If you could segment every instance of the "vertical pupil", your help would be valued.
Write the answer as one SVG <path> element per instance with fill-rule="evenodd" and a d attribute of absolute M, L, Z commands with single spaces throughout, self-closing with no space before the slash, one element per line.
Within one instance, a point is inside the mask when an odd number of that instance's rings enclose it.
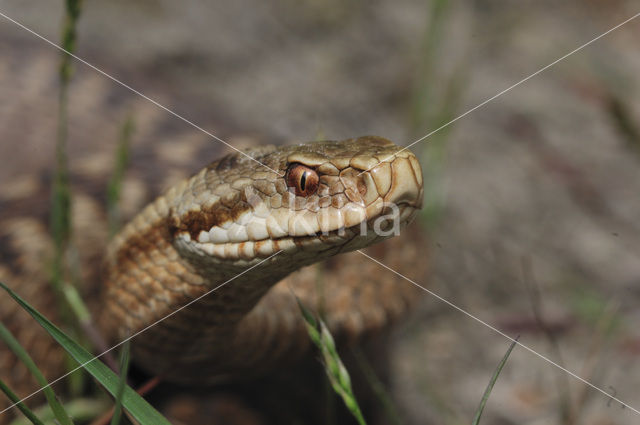
<path fill-rule="evenodd" d="M 305 190 L 307 173 L 305 170 L 302 175 L 300 181 L 300 190 L 303 191 Z"/>

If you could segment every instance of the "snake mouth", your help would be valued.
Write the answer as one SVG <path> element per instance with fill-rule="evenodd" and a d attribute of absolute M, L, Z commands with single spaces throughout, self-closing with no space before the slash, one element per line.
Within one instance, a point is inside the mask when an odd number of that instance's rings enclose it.
<path fill-rule="evenodd" d="M 222 260 L 242 260 L 249 261 L 266 258 L 279 251 L 287 252 L 300 250 L 311 251 L 323 251 L 338 248 L 342 251 L 350 251 L 369 245 L 374 241 L 383 240 L 399 234 L 400 230 L 413 220 L 419 207 L 411 202 L 401 202 L 397 204 L 386 204 L 378 206 L 379 211 L 371 218 L 365 218 L 340 227 L 327 230 L 316 230 L 301 234 L 291 234 L 254 240 L 230 241 L 217 243 L 202 237 L 197 241 L 192 240 L 187 232 L 178 236 L 182 243 L 192 246 L 192 250 L 204 255 Z M 292 226 L 296 231 L 301 231 L 301 227 Z"/>

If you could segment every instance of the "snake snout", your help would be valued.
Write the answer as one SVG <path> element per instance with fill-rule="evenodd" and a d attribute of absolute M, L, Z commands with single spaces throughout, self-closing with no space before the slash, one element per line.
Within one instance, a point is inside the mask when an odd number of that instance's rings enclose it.
<path fill-rule="evenodd" d="M 384 162 L 372 169 L 370 173 L 385 204 L 405 205 L 418 209 L 422 207 L 423 195 L 423 180 L 421 167 L 417 159 L 413 153 L 405 150 L 398 153 L 395 158 L 391 158 L 389 162 Z"/>

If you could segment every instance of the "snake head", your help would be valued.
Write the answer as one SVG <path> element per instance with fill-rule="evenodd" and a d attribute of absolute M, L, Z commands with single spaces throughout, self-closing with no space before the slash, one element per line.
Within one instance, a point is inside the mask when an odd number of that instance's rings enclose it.
<path fill-rule="evenodd" d="M 423 193 L 421 168 L 414 154 L 380 137 L 367 136 L 343 141 L 325 141 L 281 147 L 265 147 L 229 155 L 211 164 L 188 182 L 172 196 L 177 200 L 171 211 L 171 231 L 177 250 L 200 261 L 204 258 L 223 263 L 236 262 L 247 264 L 282 251 L 280 257 L 295 257 L 296 261 L 313 262 L 336 253 L 358 249 L 398 234 L 401 228 L 411 221 L 422 204 Z"/>
<path fill-rule="evenodd" d="M 214 162 L 189 179 L 175 186 L 149 205 L 115 235 L 108 248 L 104 286 L 105 306 L 99 322 L 107 335 L 123 337 L 148 325 L 150 320 L 159 319 L 214 289 L 218 295 L 191 305 L 190 315 L 208 324 L 197 328 L 196 332 L 226 333 L 252 309 L 268 289 L 294 270 L 340 253 L 362 248 L 395 235 L 413 219 L 422 204 L 423 193 L 421 168 L 415 156 L 385 139 L 369 136 L 337 142 L 327 141 L 280 147 L 269 146 L 229 155 Z M 191 333 L 182 331 L 185 321 L 176 315 L 146 333 L 151 348 L 146 359 L 155 362 L 159 342 L 163 346 L 168 334 L 175 341 L 183 341 Z M 231 280 L 235 280 L 234 286 L 220 287 Z M 165 371 L 173 362 L 157 368 Z"/>

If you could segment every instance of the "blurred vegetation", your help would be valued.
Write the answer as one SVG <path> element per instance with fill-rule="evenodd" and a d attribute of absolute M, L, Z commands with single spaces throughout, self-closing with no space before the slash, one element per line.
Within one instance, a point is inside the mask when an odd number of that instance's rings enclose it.
<path fill-rule="evenodd" d="M 428 229 L 436 227 L 446 205 L 442 176 L 446 161 L 446 146 L 452 127 L 445 125 L 456 118 L 467 83 L 467 61 L 462 57 L 451 74 L 447 74 L 441 69 L 439 60 L 446 46 L 446 37 L 451 29 L 449 25 L 454 2 L 450 0 L 435 0 L 430 3 L 426 27 L 418 54 L 415 69 L 413 95 L 410 104 L 410 114 L 409 133 L 413 138 L 411 142 L 429 135 L 412 148 L 422 160 L 424 183 L 424 204 L 421 214 Z"/>
<path fill-rule="evenodd" d="M 121 219 L 118 205 L 120 198 L 125 172 L 130 159 L 130 146 L 131 140 L 135 127 L 133 117 L 129 115 L 122 126 L 116 150 L 113 173 L 108 183 L 107 190 L 107 203 L 106 207 L 107 211 L 109 237 L 113 237 L 119 229 L 121 224 Z"/>

